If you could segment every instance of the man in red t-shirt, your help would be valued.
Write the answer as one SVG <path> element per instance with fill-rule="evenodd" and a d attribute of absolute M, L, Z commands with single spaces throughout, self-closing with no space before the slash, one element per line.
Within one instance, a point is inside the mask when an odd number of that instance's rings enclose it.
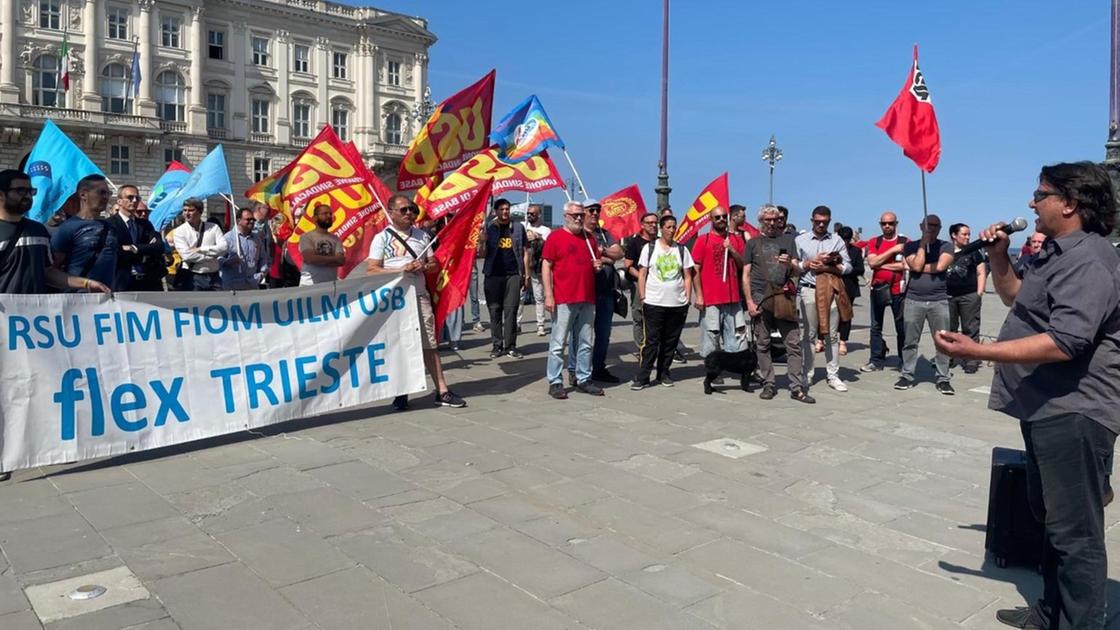
<path fill-rule="evenodd" d="M 741 301 L 740 279 L 745 243 L 743 235 L 730 233 L 728 211 L 718 206 L 711 211 L 711 230 L 697 238 L 691 249 L 692 258 L 698 271 L 694 283 L 696 290 L 694 304 L 701 312 L 702 331 L 700 353 L 703 358 L 716 349 L 732 352 L 740 351 L 746 348 L 746 320 Z"/>
<path fill-rule="evenodd" d="M 883 337 L 883 321 L 886 307 L 890 307 L 893 317 L 896 336 L 898 356 L 901 357 L 904 340 L 903 301 L 904 297 L 903 284 L 905 264 L 901 259 L 901 250 L 907 239 L 897 234 L 897 216 L 888 210 L 880 216 L 881 235 L 867 240 L 866 264 L 873 270 L 870 295 L 870 360 L 859 369 L 865 373 L 884 369 L 887 347 Z"/>
<path fill-rule="evenodd" d="M 564 205 L 564 228 L 552 231 L 546 240 L 542 253 L 541 279 L 544 291 L 545 307 L 552 315 L 553 320 L 546 371 L 550 395 L 557 399 L 567 399 L 567 393 L 563 386 L 563 353 L 567 340 L 574 334 L 577 343 L 569 351 L 576 356 L 576 389 L 590 395 L 603 396 L 603 390 L 591 381 L 591 361 L 596 294 L 595 275 L 602 265 L 596 239 L 584 230 L 585 209 L 579 202 L 569 202 Z"/>

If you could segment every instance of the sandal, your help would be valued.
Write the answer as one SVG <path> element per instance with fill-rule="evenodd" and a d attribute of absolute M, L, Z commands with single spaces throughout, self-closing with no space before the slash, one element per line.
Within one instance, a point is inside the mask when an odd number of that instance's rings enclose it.
<path fill-rule="evenodd" d="M 839 356 L 847 356 L 847 347 L 845 341 L 839 341 Z"/>

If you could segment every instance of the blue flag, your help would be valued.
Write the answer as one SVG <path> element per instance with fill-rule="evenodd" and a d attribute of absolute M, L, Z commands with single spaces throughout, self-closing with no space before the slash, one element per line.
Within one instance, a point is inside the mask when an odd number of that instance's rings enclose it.
<path fill-rule="evenodd" d="M 87 175 L 103 173 L 69 138 L 54 122 L 48 119 L 27 159 L 27 173 L 30 177 L 32 187 L 38 189 L 27 217 L 40 222 L 47 221 L 76 190 L 78 182 Z"/>
<path fill-rule="evenodd" d="M 191 171 L 179 162 L 173 160 L 163 175 L 157 180 L 147 201 L 147 205 L 152 213 L 156 214 L 158 210 L 167 199 L 176 195 L 179 190 L 184 186 L 191 175 Z"/>
<path fill-rule="evenodd" d="M 565 145 L 557 133 L 541 104 L 535 95 L 530 95 L 503 118 L 489 135 L 491 141 L 499 147 L 498 157 L 508 163 L 522 162 L 552 146 L 564 149 Z"/>
<path fill-rule="evenodd" d="M 151 211 L 150 220 L 156 228 L 161 230 L 181 211 L 183 202 L 191 198 L 203 199 L 220 194 L 232 196 L 232 190 L 222 145 L 217 145 L 196 167 L 179 190 L 168 196 Z"/>
<path fill-rule="evenodd" d="M 134 98 L 139 96 L 140 89 L 140 84 L 142 76 L 141 72 L 139 51 L 134 51 L 132 59 L 131 70 L 132 91 Z"/>

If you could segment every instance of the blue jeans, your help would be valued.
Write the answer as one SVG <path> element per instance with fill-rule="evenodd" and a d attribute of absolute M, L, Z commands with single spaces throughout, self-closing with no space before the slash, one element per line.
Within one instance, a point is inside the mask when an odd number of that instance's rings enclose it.
<path fill-rule="evenodd" d="M 453 345 L 457 345 L 461 339 L 464 313 L 464 307 L 461 307 L 448 314 L 444 324 L 443 337 Z"/>
<path fill-rule="evenodd" d="M 562 384 L 562 373 L 564 365 L 563 353 L 565 345 L 571 340 L 571 349 L 568 355 L 572 362 L 571 367 L 576 373 L 577 382 L 585 382 L 591 378 L 591 361 L 593 338 L 592 326 L 595 315 L 595 304 L 584 302 L 583 303 L 557 304 L 550 338 L 546 372 L 546 377 L 550 384 Z"/>
<path fill-rule="evenodd" d="M 609 346 L 614 313 L 615 295 L 613 290 L 598 291 L 594 308 L 594 336 L 591 360 L 592 372 L 606 371 L 606 359 Z M 576 369 L 575 357 L 569 355 L 568 364 L 569 371 Z M 574 332 L 572 342 L 575 342 Z"/>
<path fill-rule="evenodd" d="M 471 321 L 472 325 L 480 322 L 480 304 L 478 296 L 478 268 L 476 262 L 472 267 L 469 289 L 469 298 L 471 313 Z"/>
<path fill-rule="evenodd" d="M 718 349 L 728 352 L 738 352 L 746 349 L 747 345 L 746 319 L 743 307 L 738 303 L 739 302 L 706 306 L 700 315 L 701 333 L 701 340 L 700 354 L 704 358 L 714 350 Z"/>

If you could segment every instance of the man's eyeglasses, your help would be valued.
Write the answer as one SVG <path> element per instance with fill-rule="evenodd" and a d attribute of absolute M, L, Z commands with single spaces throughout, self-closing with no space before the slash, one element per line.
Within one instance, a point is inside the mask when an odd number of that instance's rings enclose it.
<path fill-rule="evenodd" d="M 38 189 L 34 188 L 18 187 L 16 188 L 10 188 L 5 192 L 10 192 L 19 195 L 32 196 L 38 193 Z"/>
<path fill-rule="evenodd" d="M 642 224 L 649 225 L 655 225 L 659 222 L 655 219 L 650 219 L 648 220 L 642 221 Z"/>
<path fill-rule="evenodd" d="M 897 225 L 897 221 L 881 221 L 879 222 L 880 226 L 890 226 Z"/>
<path fill-rule="evenodd" d="M 1040 202 L 1047 198 L 1051 196 L 1061 196 L 1062 194 L 1056 191 L 1049 191 L 1037 190 L 1033 192 L 1033 199 L 1035 203 Z"/>
<path fill-rule="evenodd" d="M 398 212 L 402 214 L 410 213 L 415 215 L 419 215 L 419 207 L 415 205 L 409 205 L 397 209 L 397 213 Z"/>
<path fill-rule="evenodd" d="M 140 200 L 140 197 L 137 195 L 128 195 L 121 198 L 129 202 L 136 202 Z"/>
<path fill-rule="evenodd" d="M 712 215 L 712 219 L 713 221 L 720 220 L 725 220 L 727 219 L 727 215 Z"/>
<path fill-rule="evenodd" d="M 759 220 L 762 222 L 769 223 L 778 223 L 783 221 L 782 217 L 771 217 L 767 218 L 763 218 Z"/>
<path fill-rule="evenodd" d="M 583 213 L 569 213 L 564 216 L 566 216 L 572 219 L 579 220 L 584 218 L 585 214 Z"/>
<path fill-rule="evenodd" d="M 829 219 L 822 219 L 820 220 L 814 219 L 810 222 L 815 225 L 819 225 L 821 224 L 826 225 L 829 223 Z"/>
<path fill-rule="evenodd" d="M 598 208 L 591 208 L 586 211 L 586 212 L 592 214 L 600 214 L 601 210 Z"/>

